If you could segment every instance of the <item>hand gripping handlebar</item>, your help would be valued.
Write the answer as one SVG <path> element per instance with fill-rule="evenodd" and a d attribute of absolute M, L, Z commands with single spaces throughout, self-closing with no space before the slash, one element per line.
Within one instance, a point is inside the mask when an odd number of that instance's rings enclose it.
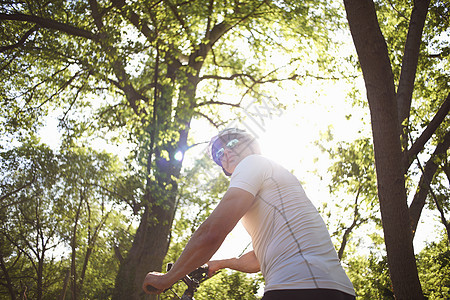
<path fill-rule="evenodd" d="M 200 283 L 208 278 L 208 267 L 207 265 L 203 265 L 182 278 L 181 280 L 187 285 L 187 289 L 185 291 L 183 295 L 180 299 L 193 299 L 193 296 L 198 287 L 199 287 Z M 156 290 L 157 289 L 151 286 L 148 286 L 146 287 L 149 292 L 155 292 Z M 174 263 L 170 263 L 168 264 L 167 265 L 167 271 L 168 271 L 172 268 L 173 264 Z"/>

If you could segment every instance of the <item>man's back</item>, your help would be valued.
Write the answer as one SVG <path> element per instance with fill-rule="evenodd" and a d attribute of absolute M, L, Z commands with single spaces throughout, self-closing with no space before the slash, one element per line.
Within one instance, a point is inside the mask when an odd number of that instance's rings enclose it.
<path fill-rule="evenodd" d="M 282 289 L 312 289 L 316 288 L 335 289 L 354 294 L 352 285 L 342 268 L 326 227 L 322 219 L 314 206 L 308 198 L 297 178 L 284 168 L 272 161 L 260 155 L 250 155 L 240 162 L 232 176 L 230 186 L 244 189 L 256 196 L 254 204 L 242 219 L 242 223 L 252 238 L 253 246 L 266 282 L 266 291 Z"/>

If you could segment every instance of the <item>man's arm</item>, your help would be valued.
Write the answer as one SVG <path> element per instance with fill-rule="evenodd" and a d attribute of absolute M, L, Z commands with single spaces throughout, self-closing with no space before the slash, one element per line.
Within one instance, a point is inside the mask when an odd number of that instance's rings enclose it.
<path fill-rule="evenodd" d="M 156 288 L 160 292 L 168 288 L 187 274 L 209 261 L 210 259 L 218 249 L 228 234 L 252 205 L 255 197 L 250 193 L 242 189 L 231 187 L 226 193 L 218 205 L 208 218 L 203 222 L 190 239 L 184 250 L 169 272 L 165 274 L 155 273 L 148 273 L 143 284 L 143 288 L 147 293 L 146 286 L 150 285 Z"/>
<path fill-rule="evenodd" d="M 211 276 L 217 271 L 221 269 L 227 268 L 242 272 L 251 273 L 255 273 L 260 271 L 260 265 L 258 260 L 254 252 L 255 251 L 251 251 L 238 258 L 234 258 L 219 260 L 215 260 L 208 262 L 209 271 L 208 275 Z"/>

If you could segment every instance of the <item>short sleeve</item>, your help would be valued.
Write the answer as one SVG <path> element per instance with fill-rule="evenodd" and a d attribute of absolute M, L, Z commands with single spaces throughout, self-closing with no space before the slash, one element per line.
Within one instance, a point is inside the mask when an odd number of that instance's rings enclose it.
<path fill-rule="evenodd" d="M 235 187 L 240 188 L 250 193 L 255 196 L 257 195 L 263 184 L 266 179 L 271 171 L 271 165 L 269 160 L 259 155 L 250 155 L 242 160 L 237 166 L 232 175 L 230 181 L 230 187 Z"/>

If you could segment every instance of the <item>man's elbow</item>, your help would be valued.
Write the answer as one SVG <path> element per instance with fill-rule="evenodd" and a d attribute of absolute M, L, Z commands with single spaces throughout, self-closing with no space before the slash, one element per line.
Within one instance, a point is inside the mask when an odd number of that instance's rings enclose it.
<path fill-rule="evenodd" d="M 199 237 L 202 244 L 206 246 L 213 246 L 217 248 L 221 245 L 225 238 L 227 234 L 218 230 L 216 230 L 212 228 L 199 228 Z"/>

